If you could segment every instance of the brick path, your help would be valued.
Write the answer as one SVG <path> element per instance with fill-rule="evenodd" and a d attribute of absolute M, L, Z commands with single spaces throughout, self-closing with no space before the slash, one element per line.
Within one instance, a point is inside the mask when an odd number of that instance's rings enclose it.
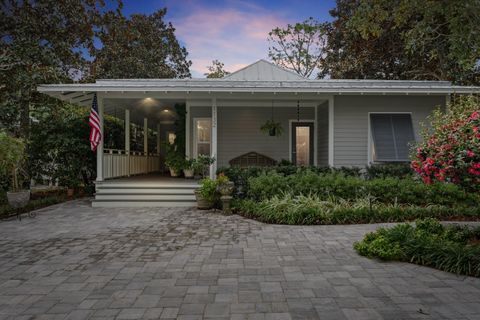
<path fill-rule="evenodd" d="M 41 210 L 36 219 L 0 222 L 0 319 L 221 319 L 444 319 L 480 319 L 480 279 L 461 277 L 427 268 L 401 263 L 382 263 L 358 256 L 352 249 L 352 243 L 380 225 L 328 226 L 291 226 L 267 225 L 235 216 L 226 217 L 217 213 L 178 208 L 112 209 L 90 208 L 88 201 L 75 201 Z"/>

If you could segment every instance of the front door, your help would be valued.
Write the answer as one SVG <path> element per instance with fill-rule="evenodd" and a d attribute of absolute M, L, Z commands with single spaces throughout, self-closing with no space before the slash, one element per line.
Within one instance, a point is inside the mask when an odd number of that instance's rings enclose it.
<path fill-rule="evenodd" d="M 293 122 L 291 128 L 291 160 L 295 165 L 302 166 L 314 165 L 314 122 Z"/>

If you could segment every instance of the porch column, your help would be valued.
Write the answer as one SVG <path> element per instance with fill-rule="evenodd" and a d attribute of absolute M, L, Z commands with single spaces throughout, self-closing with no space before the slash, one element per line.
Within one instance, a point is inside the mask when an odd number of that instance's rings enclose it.
<path fill-rule="evenodd" d="M 191 120 L 190 111 L 190 104 L 188 100 L 186 102 L 186 113 L 185 122 L 186 120 L 185 129 L 185 156 L 188 158 L 192 157 L 191 156 L 191 152 L 190 133 L 190 124 Z"/>
<path fill-rule="evenodd" d="M 144 137 L 144 154 L 147 155 L 148 155 L 148 119 L 146 118 L 144 118 L 144 131 L 143 129 Z"/>
<path fill-rule="evenodd" d="M 161 154 L 160 153 L 161 139 L 160 125 L 160 122 L 158 123 L 157 124 L 157 155 Z"/>
<path fill-rule="evenodd" d="M 101 94 L 97 94 L 97 101 L 98 111 L 100 123 L 100 130 L 101 138 L 99 143 L 97 147 L 97 174 L 96 181 L 103 181 L 103 170 L 104 142 L 104 108 L 103 97 Z"/>
<path fill-rule="evenodd" d="M 125 127 L 124 131 L 125 139 L 125 145 L 126 165 L 126 173 L 128 177 L 130 174 L 130 111 L 129 109 L 125 109 Z"/>
<path fill-rule="evenodd" d="M 334 96 L 332 95 L 328 100 L 328 165 L 331 167 L 335 166 L 334 165 Z"/>
<path fill-rule="evenodd" d="M 215 162 L 211 165 L 210 170 L 210 179 L 214 179 L 216 175 L 217 161 L 217 107 L 217 103 L 216 98 L 212 98 L 212 108 L 211 112 L 212 122 L 211 143 L 211 155 L 215 160 Z"/>

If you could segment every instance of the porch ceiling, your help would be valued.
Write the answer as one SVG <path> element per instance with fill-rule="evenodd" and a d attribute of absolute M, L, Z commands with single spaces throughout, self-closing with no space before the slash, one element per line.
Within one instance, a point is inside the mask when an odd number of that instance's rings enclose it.
<path fill-rule="evenodd" d="M 176 120 L 177 115 L 173 106 L 177 103 L 183 103 L 186 101 L 167 99 L 162 99 L 148 98 L 149 97 L 140 99 L 130 98 L 121 99 L 117 98 L 106 98 L 104 101 L 104 111 L 105 113 L 116 117 L 123 120 L 125 115 L 125 110 L 130 109 L 130 121 L 143 126 L 143 119 L 146 118 L 156 121 L 149 121 L 149 127 L 154 128 L 158 121 L 163 122 L 170 122 Z"/>

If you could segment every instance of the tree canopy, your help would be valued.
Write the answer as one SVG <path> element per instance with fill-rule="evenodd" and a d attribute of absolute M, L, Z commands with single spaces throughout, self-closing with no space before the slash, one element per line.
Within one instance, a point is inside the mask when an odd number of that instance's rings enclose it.
<path fill-rule="evenodd" d="M 105 15 L 103 22 L 97 35 L 102 44 L 100 48 L 94 50 L 92 54 L 95 58 L 91 75 L 95 78 L 185 78 L 191 76 L 189 69 L 191 61 L 187 60 L 187 49 L 180 45 L 175 35 L 175 29 L 171 23 L 164 22 L 167 10 L 163 8 L 150 15 L 134 14 L 127 18 L 119 12 L 111 12 Z"/>
<path fill-rule="evenodd" d="M 208 66 L 207 67 L 208 72 L 204 74 L 207 78 L 222 78 L 231 73 L 224 69 L 224 63 L 216 59 L 212 61 L 212 65 Z"/>
<path fill-rule="evenodd" d="M 312 17 L 300 23 L 297 23 L 293 25 L 289 24 L 284 28 L 276 27 L 269 33 L 268 40 L 270 45 L 268 51 L 268 55 L 271 60 L 278 65 L 291 70 L 304 77 L 310 77 L 316 69 L 319 75 L 324 75 L 324 67 L 321 62 L 325 55 L 328 28 L 328 24 L 319 22 Z"/>
<path fill-rule="evenodd" d="M 326 63 L 332 78 L 410 79 L 421 80 L 448 80 L 461 84 L 480 84 L 480 0 L 447 1 L 425 0 L 401 0 L 397 1 L 383 0 L 337 0 L 337 7 L 330 12 L 334 19 L 328 39 L 328 52 Z"/>

